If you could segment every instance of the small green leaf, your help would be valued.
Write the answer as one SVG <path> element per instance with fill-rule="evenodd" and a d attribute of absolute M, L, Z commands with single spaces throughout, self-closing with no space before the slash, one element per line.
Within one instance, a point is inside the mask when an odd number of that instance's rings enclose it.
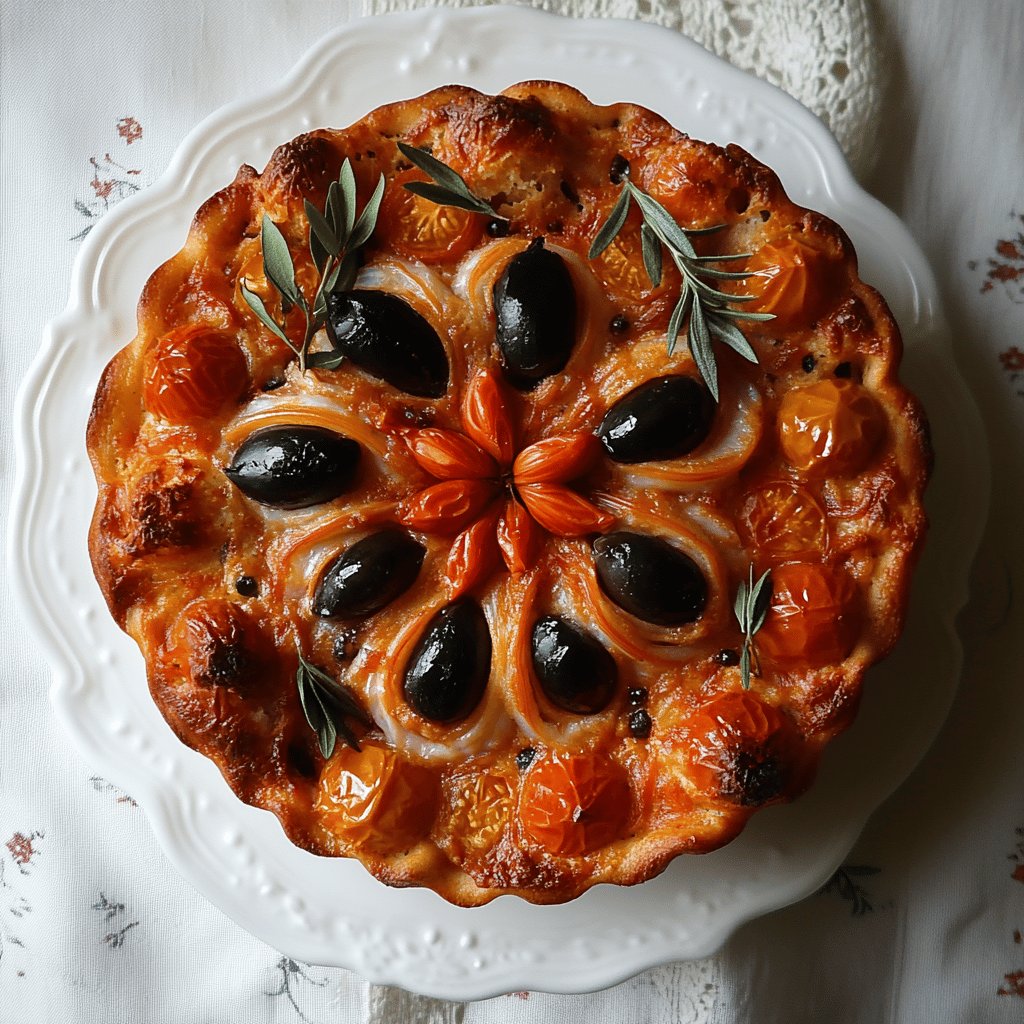
<path fill-rule="evenodd" d="M 751 683 L 751 655 L 749 643 L 744 643 L 741 653 L 740 662 L 741 684 L 743 690 L 749 690 Z"/>
<path fill-rule="evenodd" d="M 335 234 L 340 240 L 344 233 L 344 228 L 346 221 L 345 208 L 345 201 L 340 184 L 336 181 L 332 181 L 328 189 L 327 199 L 325 209 L 325 217 Z"/>
<path fill-rule="evenodd" d="M 740 309 L 733 309 L 726 307 L 716 308 L 716 315 L 738 320 L 740 319 L 757 322 L 766 322 L 776 318 L 776 314 L 751 312 Z"/>
<path fill-rule="evenodd" d="M 278 291 L 296 305 L 300 304 L 301 295 L 296 285 L 294 273 L 294 266 L 286 240 L 280 230 L 267 214 L 263 214 L 261 228 L 261 242 L 264 272 L 269 281 L 276 287 Z"/>
<path fill-rule="evenodd" d="M 588 255 L 590 259 L 596 258 L 608 247 L 621 230 L 628 215 L 630 202 L 630 195 L 627 189 L 623 189 L 607 218 L 595 236 L 591 244 Z"/>
<path fill-rule="evenodd" d="M 752 254 L 748 252 L 742 253 L 724 254 L 698 255 L 690 259 L 692 262 L 703 264 L 740 260 L 749 258 Z M 753 276 L 756 272 L 744 273 L 744 276 Z"/>
<path fill-rule="evenodd" d="M 724 223 L 719 224 L 703 228 L 690 228 L 684 229 L 686 233 L 689 237 L 698 237 L 720 232 L 725 229 L 728 225 Z"/>
<path fill-rule="evenodd" d="M 307 366 L 314 368 L 318 368 L 330 370 L 336 369 L 341 366 L 345 359 L 345 354 L 334 351 L 322 351 L 311 353 L 307 358 Z"/>
<path fill-rule="evenodd" d="M 692 291 L 684 284 L 679 300 L 671 315 L 667 330 L 667 353 L 670 357 L 674 353 L 683 324 L 690 310 L 692 302 Z"/>
<path fill-rule="evenodd" d="M 356 221 L 351 235 L 347 243 L 347 248 L 351 251 L 359 249 L 370 237 L 376 225 L 377 218 L 385 187 L 385 179 L 382 173 L 373 194 Z"/>
<path fill-rule="evenodd" d="M 488 204 L 469 193 L 465 194 L 451 190 L 442 185 L 428 182 L 409 182 L 402 185 L 405 189 L 438 205 L 449 206 L 489 216 L 497 216 L 493 210 Z"/>
<path fill-rule="evenodd" d="M 431 178 L 435 184 L 420 182 L 405 183 L 403 187 L 409 191 L 439 205 L 451 206 L 502 219 L 487 202 L 475 195 L 461 176 L 451 168 L 425 151 L 398 141 L 398 148 L 407 159 Z"/>
<path fill-rule="evenodd" d="M 307 199 L 303 203 L 309 225 L 311 237 L 315 236 L 329 253 L 334 256 L 340 255 L 342 245 L 334 231 L 321 212 Z"/>
<path fill-rule="evenodd" d="M 648 224 L 644 223 L 641 227 L 642 256 L 646 271 L 653 287 L 657 288 L 661 284 L 662 274 L 662 258 L 661 243 L 655 232 Z"/>
<path fill-rule="evenodd" d="M 251 290 L 243 283 L 240 289 L 244 300 L 268 330 L 291 347 L 294 347 L 284 331 L 273 319 L 260 296 Z"/>
<path fill-rule="evenodd" d="M 719 399 L 717 369 L 712 348 L 710 334 L 707 327 L 701 303 L 695 298 L 691 308 L 687 333 L 689 346 L 698 370 L 716 403 Z"/>
<path fill-rule="evenodd" d="M 317 734 L 320 751 L 325 758 L 329 758 L 334 751 L 338 734 L 356 750 L 360 749 L 357 738 L 345 721 L 345 717 L 354 718 L 368 725 L 373 723 L 348 691 L 323 671 L 305 660 L 300 653 L 296 679 L 296 683 L 303 712 L 309 726 Z"/>
<path fill-rule="evenodd" d="M 668 247 L 687 257 L 694 257 L 696 253 L 685 233 L 666 209 L 652 197 L 627 180 L 626 186 L 640 207 L 646 219 Z"/>
<path fill-rule="evenodd" d="M 708 325 L 711 332 L 728 346 L 750 362 L 756 364 L 758 360 L 756 353 L 746 338 L 734 323 L 718 319 L 717 314 L 708 317 Z"/>
<path fill-rule="evenodd" d="M 423 171 L 437 183 L 453 192 L 463 192 L 471 194 L 464 180 L 458 173 L 423 149 L 401 142 L 396 143 L 400 151 L 413 165 Z"/>
<path fill-rule="evenodd" d="M 771 604 L 773 593 L 770 570 L 766 570 L 754 585 L 751 591 L 749 599 L 750 615 L 748 620 L 750 625 L 750 631 L 752 635 L 761 629 Z"/>
<path fill-rule="evenodd" d="M 347 241 L 351 235 L 354 225 L 357 200 L 357 190 L 356 183 L 350 160 L 346 157 L 341 166 L 338 179 L 344 201 L 341 208 L 343 216 L 339 225 L 338 233 L 343 243 L 347 245 Z"/>
<path fill-rule="evenodd" d="M 738 586 L 734 604 L 734 613 L 741 628 L 746 632 L 746 615 L 748 588 L 746 581 L 741 581 Z"/>

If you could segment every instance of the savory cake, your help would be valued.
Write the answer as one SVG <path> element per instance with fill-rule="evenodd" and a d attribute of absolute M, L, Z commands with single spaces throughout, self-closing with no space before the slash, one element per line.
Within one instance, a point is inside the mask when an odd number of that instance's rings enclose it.
<path fill-rule="evenodd" d="M 921 407 L 896 379 L 902 342 L 882 297 L 859 279 L 853 245 L 835 222 L 790 202 L 774 173 L 739 148 L 696 142 L 638 105 L 595 106 L 567 85 L 527 81 L 493 97 L 455 86 L 376 110 L 348 129 L 311 131 L 278 148 L 261 174 L 248 166 L 198 210 L 184 248 L 150 277 L 139 303 L 137 337 L 113 358 L 99 384 L 87 438 L 100 490 L 89 540 L 93 565 L 112 614 L 144 652 L 152 696 L 179 738 L 214 761 L 240 799 L 275 813 L 293 843 L 321 855 L 355 857 L 386 884 L 427 886 L 458 905 L 478 905 L 507 892 L 544 904 L 570 900 L 595 883 L 637 884 L 681 854 L 710 851 L 734 838 L 757 807 L 794 798 L 810 784 L 824 746 L 854 719 L 864 673 L 898 638 L 925 519 L 921 503 L 930 455 Z"/>

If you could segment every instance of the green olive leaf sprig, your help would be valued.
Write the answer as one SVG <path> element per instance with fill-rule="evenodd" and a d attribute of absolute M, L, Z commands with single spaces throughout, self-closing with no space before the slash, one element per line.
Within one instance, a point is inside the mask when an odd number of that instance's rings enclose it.
<path fill-rule="evenodd" d="M 744 636 L 740 659 L 741 682 L 744 690 L 750 689 L 751 663 L 753 657 L 755 673 L 760 674 L 760 665 L 753 638 L 763 625 L 769 609 L 772 597 L 771 570 L 766 570 L 755 583 L 754 578 L 754 570 L 752 562 L 749 566 L 748 579 L 740 582 L 734 604 L 734 612 Z"/>
<path fill-rule="evenodd" d="M 424 150 L 398 141 L 399 151 L 413 164 L 428 175 L 434 182 L 405 182 L 403 188 L 438 205 L 455 207 L 503 221 L 509 220 L 496 213 L 492 206 L 471 191 L 463 178 L 454 170 Z"/>
<path fill-rule="evenodd" d="M 308 724 L 317 735 L 320 751 L 325 758 L 329 758 L 334 751 L 338 735 L 351 747 L 357 751 L 361 749 L 355 735 L 349 727 L 345 719 L 353 719 L 368 726 L 374 724 L 359 705 L 351 692 L 318 667 L 308 662 L 299 653 L 299 666 L 295 677 L 301 705 Z"/>
<path fill-rule="evenodd" d="M 334 292 L 352 287 L 358 268 L 358 251 L 373 233 L 386 181 L 382 174 L 373 194 L 357 217 L 356 184 L 350 161 L 346 158 L 341 167 L 337 181 L 331 182 L 323 212 L 305 199 L 304 207 L 309 225 L 309 249 L 320 278 L 312 304 L 308 303 L 295 279 L 294 263 L 284 236 L 268 215 L 263 215 L 261 226 L 261 244 L 265 277 L 281 293 L 283 309 L 298 306 L 305 316 L 305 328 L 302 342 L 298 346 L 288 337 L 284 324 L 275 321 L 261 298 L 243 283 L 240 290 L 245 301 L 268 330 L 287 344 L 298 357 L 300 372 L 305 372 L 307 366 L 327 365 L 320 355 L 335 358 L 333 353 L 309 354 L 309 346 L 315 334 L 325 324 L 327 297 Z"/>
<path fill-rule="evenodd" d="M 670 318 L 667 331 L 667 352 L 672 355 L 685 322 L 687 343 L 700 374 L 716 402 L 719 398 L 717 366 L 711 339 L 717 338 L 752 363 L 758 363 L 757 355 L 737 325 L 736 320 L 765 321 L 774 319 L 774 314 L 743 311 L 731 304 L 753 301 L 754 295 L 725 293 L 706 280 L 744 280 L 752 273 L 724 271 L 711 264 L 748 258 L 751 253 L 698 256 L 690 239 L 722 230 L 726 225 L 697 229 L 683 229 L 660 203 L 624 176 L 619 198 L 592 241 L 588 257 L 595 259 L 611 244 L 625 224 L 632 200 L 636 202 L 642 214 L 641 237 L 642 256 L 646 272 L 654 288 L 661 283 L 663 268 L 663 246 L 680 272 L 682 280 L 679 298 Z"/>

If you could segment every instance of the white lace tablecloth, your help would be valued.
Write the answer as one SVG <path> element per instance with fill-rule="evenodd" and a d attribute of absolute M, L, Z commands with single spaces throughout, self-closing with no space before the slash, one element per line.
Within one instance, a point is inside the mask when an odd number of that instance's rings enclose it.
<path fill-rule="evenodd" d="M 960 364 L 988 423 L 996 479 L 991 520 L 974 573 L 972 602 L 962 618 L 968 660 L 961 692 L 943 736 L 910 781 L 878 812 L 847 863 L 821 894 L 745 927 L 712 959 L 655 969 L 603 993 L 572 998 L 520 992 L 473 1004 L 442 1003 L 367 985 L 348 972 L 296 963 L 242 932 L 183 883 L 166 864 L 138 806 L 78 759 L 52 721 L 46 696 L 48 671 L 27 637 L 6 589 L 0 610 L 0 1021 L 149 1022 L 498 1022 L 649 1022 L 653 1024 L 917 1024 L 998 1024 L 1024 1021 L 1024 700 L 1022 661 L 1024 568 L 1024 177 L 1024 7 L 1019 0 L 883 0 L 870 16 L 863 0 L 578 0 L 556 9 L 656 20 L 686 32 L 716 52 L 787 89 L 829 122 L 866 185 L 904 217 L 933 262 L 945 294 Z M 218 105 L 274 84 L 325 30 L 359 14 L 407 6 L 406 0 L 367 0 L 366 5 L 315 2 L 155 3 L 0 1 L 0 399 L 7 410 L 44 326 L 64 305 L 71 265 L 81 239 L 110 207 L 157 177 L 186 131 Z M 0 476 L 5 514 L 13 475 L 11 430 L 6 421 L 0 429 Z"/>

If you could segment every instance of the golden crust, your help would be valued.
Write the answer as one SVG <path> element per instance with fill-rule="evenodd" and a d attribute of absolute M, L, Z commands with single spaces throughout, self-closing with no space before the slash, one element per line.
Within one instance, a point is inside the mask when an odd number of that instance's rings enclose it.
<path fill-rule="evenodd" d="M 631 885 L 657 875 L 676 855 L 709 851 L 733 839 L 758 806 L 793 798 L 809 785 L 822 750 L 854 717 L 865 669 L 887 653 L 901 632 L 912 568 L 926 527 L 921 500 L 932 458 L 923 409 L 898 382 L 900 334 L 881 295 L 858 279 L 854 247 L 836 223 L 790 202 L 775 174 L 741 149 L 693 141 L 650 112 L 628 103 L 598 108 L 565 84 L 525 81 L 494 97 L 455 85 L 374 111 L 349 129 L 312 131 L 278 148 L 261 174 L 248 166 L 198 210 L 183 250 L 152 274 L 140 300 L 137 337 L 110 362 L 99 383 L 86 439 L 100 489 L 88 542 L 95 572 L 112 614 L 144 651 L 152 696 L 179 738 L 215 761 L 241 800 L 275 812 L 292 842 L 319 855 L 354 856 L 386 884 L 429 886 L 451 902 L 471 907 L 509 892 L 539 903 L 566 902 L 600 881 Z M 729 436 L 705 475 L 682 480 L 676 467 L 602 467 L 585 480 L 584 492 L 620 494 L 608 507 L 625 523 L 669 524 L 706 553 L 712 595 L 703 620 L 688 634 L 650 627 L 609 606 L 594 583 L 585 539 L 547 538 L 534 569 L 520 574 L 493 573 L 475 585 L 489 612 L 494 650 L 488 695 L 463 723 L 431 725 L 395 703 L 406 635 L 452 593 L 444 575 L 451 538 L 424 533 L 427 560 L 413 589 L 360 626 L 360 651 L 344 679 L 376 718 L 359 755 L 341 743 L 326 763 L 303 716 L 294 684 L 297 654 L 335 670 L 340 627 L 315 620 L 309 609 L 311 583 L 331 555 L 431 481 L 411 459 L 396 425 L 426 421 L 459 431 L 459 390 L 474 371 L 494 361 L 488 275 L 540 233 L 570 261 L 586 335 L 562 376 L 516 404 L 529 438 L 595 429 L 607 405 L 637 383 L 669 368 L 663 337 L 679 286 L 651 287 L 628 232 L 602 258 L 586 260 L 590 240 L 620 193 L 608 170 L 616 155 L 628 160 L 631 177 L 690 228 L 726 223 L 713 244 L 720 253 L 797 247 L 811 283 L 796 312 L 746 332 L 760 359 L 754 367 L 721 348 L 722 407 L 750 429 L 733 463 Z M 344 157 L 352 161 L 362 202 L 381 173 L 389 182 L 409 170 L 395 143 L 429 146 L 511 222 L 509 239 L 493 243 L 478 228 L 470 253 L 434 251 L 413 262 L 384 222 L 365 251 L 369 267 L 392 267 L 392 285 L 440 331 L 452 365 L 453 387 L 438 401 L 413 398 L 356 371 L 298 373 L 288 351 L 255 321 L 239 293 L 242 278 L 282 317 L 259 261 L 259 224 L 266 213 L 286 234 L 303 288 L 316 279 L 307 250 L 304 198 L 321 208 Z M 297 422 L 336 423 L 372 453 L 375 471 L 362 473 L 350 493 L 320 509 L 270 515 L 237 492 L 221 471 L 244 436 L 280 416 Z M 807 563 L 858 609 L 844 647 L 829 658 L 792 659 L 792 635 L 772 641 L 748 695 L 739 690 L 739 670 L 714 656 L 740 643 L 730 604 L 749 560 L 796 576 Z M 573 607 L 584 609 L 615 649 L 621 682 L 610 707 L 584 721 L 547 703 L 517 659 L 532 616 L 553 608 L 555 590 Z M 830 401 L 865 394 L 878 436 L 856 470 L 823 474 L 785 447 L 786 402 L 814 383 Z M 197 331 L 228 339 L 244 357 L 244 379 L 233 385 L 216 366 L 201 368 L 220 400 L 191 414 L 158 404 L 148 382 L 168 340 Z M 526 823 L 542 770 L 579 754 L 576 812 L 555 838 Z M 765 541 L 769 513 L 817 525 L 820 548 L 795 552 L 791 539 Z M 626 689 L 643 686 L 653 727 L 648 739 L 630 735 Z M 358 780 L 371 794 L 356 821 L 338 779 Z M 613 790 L 617 828 L 597 842 L 598 805 Z M 462 276 L 458 302 L 447 289 L 460 267 L 478 256 L 482 271 Z M 623 338 L 606 326 L 616 313 L 630 324 Z M 239 594 L 237 579 L 254 578 L 258 593 Z M 525 768 L 514 759 L 527 746 L 535 757 Z"/>

